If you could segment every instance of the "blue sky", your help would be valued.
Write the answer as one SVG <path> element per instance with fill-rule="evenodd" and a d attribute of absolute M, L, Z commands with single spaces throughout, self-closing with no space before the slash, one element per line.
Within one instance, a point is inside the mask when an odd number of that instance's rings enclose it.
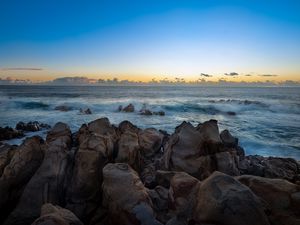
<path fill-rule="evenodd" d="M 10 0 L 0 0 L 0 77 L 13 76 L 21 78 L 28 78 L 45 80 L 61 76 L 85 75 L 91 77 L 117 77 L 121 79 L 147 80 L 153 77 L 182 77 L 188 79 L 195 79 L 201 73 L 213 74 L 212 80 L 224 77 L 224 73 L 237 72 L 240 76 L 234 78 L 241 80 L 255 80 L 267 79 L 260 75 L 267 74 L 276 75 L 273 79 L 284 80 L 288 79 L 299 80 L 300 64 L 300 1 L 253 0 L 225 1 L 218 0 L 178 1 L 158 0 L 146 1 L 80 1 L 52 0 L 47 1 L 35 0 L 20 1 Z M 42 70 L 31 70 L 27 68 L 39 68 Z M 242 77 L 248 73 L 252 76 Z"/>

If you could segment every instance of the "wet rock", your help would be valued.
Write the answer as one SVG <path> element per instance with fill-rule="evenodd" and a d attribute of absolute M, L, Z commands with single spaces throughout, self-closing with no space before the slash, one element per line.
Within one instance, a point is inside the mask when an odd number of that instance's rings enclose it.
<path fill-rule="evenodd" d="M 168 214 L 169 208 L 168 210 L 169 204 L 168 194 L 169 190 L 168 189 L 161 186 L 157 186 L 153 189 L 148 191 L 148 192 L 153 204 L 153 208 L 157 216 L 156 218 L 161 222 L 165 224 L 169 219 L 170 216 Z"/>
<path fill-rule="evenodd" d="M 119 124 L 118 128 L 121 133 L 125 133 L 123 132 L 128 131 L 135 133 L 138 133 L 140 129 L 136 126 L 134 125 L 130 122 L 126 120 L 124 121 L 123 121 Z"/>
<path fill-rule="evenodd" d="M 12 146 L 7 144 L 3 144 L 5 145 L 0 146 L 0 176 L 1 178 L 4 169 L 10 162 L 16 150 L 16 146 Z"/>
<path fill-rule="evenodd" d="M 244 175 L 237 178 L 240 182 L 249 187 L 255 194 L 266 202 L 267 202 L 270 209 L 269 217 L 272 224 L 289 225 L 294 225 L 299 224 L 300 220 L 299 210 L 300 208 L 300 186 L 294 184 L 282 179 L 272 179 L 249 175 Z"/>
<path fill-rule="evenodd" d="M 103 186 L 103 197 L 104 205 L 108 208 L 109 216 L 111 224 L 121 224 L 125 225 L 138 224 L 154 224 L 160 224 L 155 218 L 154 213 L 152 207 L 152 203 L 148 193 L 146 189 L 143 185 L 137 173 L 127 164 L 119 163 L 114 164 L 107 164 L 103 169 L 103 174 L 104 178 L 102 188 Z"/>
<path fill-rule="evenodd" d="M 4 166 L 2 175 L 0 179 L 0 224 L 5 219 L 15 206 L 23 191 L 24 187 L 34 174 L 41 164 L 43 159 L 44 153 L 42 148 L 43 140 L 37 136 L 33 136 L 35 137 L 28 138 L 19 146 L 15 150 L 9 149 L 5 151 L 1 152 L 3 162 L 2 166 Z"/>
<path fill-rule="evenodd" d="M 51 127 L 50 125 L 42 123 L 40 123 L 37 121 L 31 121 L 27 123 L 21 122 L 21 121 L 17 123 L 16 128 L 18 130 L 25 131 L 34 132 L 38 131 L 42 129 L 50 129 Z"/>
<path fill-rule="evenodd" d="M 41 209 L 41 213 L 40 217 L 33 222 L 32 225 L 83 225 L 83 224 L 72 212 L 57 205 L 55 206 L 49 203 L 43 205 Z"/>
<path fill-rule="evenodd" d="M 130 104 L 123 108 L 122 111 L 125 112 L 134 112 L 135 110 L 134 105 L 130 103 Z"/>
<path fill-rule="evenodd" d="M 123 107 L 124 106 L 120 105 L 119 104 L 118 109 L 117 111 L 121 112 L 123 108 Z"/>
<path fill-rule="evenodd" d="M 19 131 L 10 127 L 6 126 L 7 127 L 0 127 L 0 141 L 5 140 L 9 140 L 15 138 L 19 138 L 24 137 L 24 133 L 21 131 Z"/>
<path fill-rule="evenodd" d="M 200 224 L 210 223 L 228 225 L 238 225 L 242 224 L 247 225 L 268 225 L 269 223 L 268 219 L 264 211 L 266 209 L 257 196 L 246 186 L 229 176 L 219 172 L 214 172 L 210 177 L 203 181 L 197 194 L 197 203 L 194 212 L 194 221 Z"/>
<path fill-rule="evenodd" d="M 238 139 L 232 136 L 228 130 L 224 130 L 220 133 L 220 137 L 223 143 L 226 147 L 237 147 L 238 145 Z"/>
<path fill-rule="evenodd" d="M 230 111 L 226 112 L 227 114 L 227 115 L 231 116 L 235 116 L 236 114 L 236 112 Z"/>
<path fill-rule="evenodd" d="M 159 151 L 162 146 L 162 143 L 164 136 L 162 133 L 153 128 L 148 128 L 144 130 L 142 130 L 138 133 L 139 139 L 139 143 L 141 147 L 141 153 L 146 157 L 153 157 L 155 153 Z"/>
<path fill-rule="evenodd" d="M 92 114 L 92 110 L 91 112 L 90 108 L 86 108 L 88 109 L 80 109 L 80 114 L 87 115 L 88 115 Z"/>
<path fill-rule="evenodd" d="M 140 110 L 140 115 L 144 115 L 148 116 L 153 115 L 152 111 L 148 110 L 150 109 L 146 109 L 141 111 Z"/>
<path fill-rule="evenodd" d="M 153 112 L 154 115 L 165 116 L 165 112 L 163 111 L 156 111 L 158 112 Z"/>
<path fill-rule="evenodd" d="M 72 109 L 72 107 L 64 105 L 61 105 L 57 106 L 53 109 L 56 110 L 64 112 L 71 111 Z"/>
<path fill-rule="evenodd" d="M 13 212 L 9 215 L 4 224 L 29 224 L 39 217 L 41 206 L 45 203 L 59 204 L 60 205 L 64 203 L 64 195 L 66 188 L 66 181 L 65 176 L 71 165 L 70 157 L 71 136 L 71 132 L 68 126 L 63 123 L 57 123 L 49 132 L 46 139 L 45 154 L 43 162 L 27 184 L 17 205 Z"/>

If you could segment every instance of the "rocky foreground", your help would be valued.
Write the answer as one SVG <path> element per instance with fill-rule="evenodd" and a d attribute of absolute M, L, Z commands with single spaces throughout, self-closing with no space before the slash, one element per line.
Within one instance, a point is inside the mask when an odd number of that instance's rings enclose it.
<path fill-rule="evenodd" d="M 2 145 L 0 151 L 0 223 L 6 225 L 69 225 L 115 225 L 157 225 L 161 224 L 174 225 L 282 225 L 300 225 L 300 164 L 294 159 L 254 156 L 245 156 L 243 149 L 238 144 L 238 139 L 234 137 L 226 130 L 219 133 L 217 121 L 211 120 L 195 126 L 185 122 L 178 126 L 172 135 L 152 128 L 142 130 L 127 121 L 120 123 L 118 127 L 112 126 L 107 118 L 102 118 L 81 126 L 78 132 L 72 134 L 67 124 L 57 123 L 48 133 L 46 140 L 36 136 L 26 139 L 21 146 Z"/>

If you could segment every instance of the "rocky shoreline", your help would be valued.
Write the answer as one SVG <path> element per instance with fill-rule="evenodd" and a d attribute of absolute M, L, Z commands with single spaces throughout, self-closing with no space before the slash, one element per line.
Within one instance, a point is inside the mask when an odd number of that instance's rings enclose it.
<path fill-rule="evenodd" d="M 0 224 L 9 225 L 44 225 L 49 224 L 64 225 L 68 224 L 105 225 L 119 224 L 126 225 L 136 224 L 199 225 L 300 225 L 300 165 L 298 161 L 288 158 L 253 156 L 245 156 L 244 151 L 238 144 L 238 139 L 232 136 L 228 130 L 220 132 L 216 120 L 207 121 L 195 127 L 191 124 L 184 122 L 177 127 L 172 135 L 154 128 L 142 129 L 125 120 L 117 126 L 112 125 L 106 117 L 82 125 L 77 133 L 72 133 L 67 124 L 58 123 L 49 131 L 45 140 L 37 136 L 29 137 L 19 146 L 3 144 L 0 149 Z"/>

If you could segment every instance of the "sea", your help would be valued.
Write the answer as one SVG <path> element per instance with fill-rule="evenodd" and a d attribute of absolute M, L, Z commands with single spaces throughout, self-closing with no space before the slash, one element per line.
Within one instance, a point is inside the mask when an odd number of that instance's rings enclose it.
<path fill-rule="evenodd" d="M 245 150 L 246 154 L 256 154 L 266 156 L 292 157 L 300 160 L 300 87 L 213 87 L 191 86 L 74 86 L 6 85 L 0 87 L 0 127 L 9 126 L 14 127 L 20 121 L 26 122 L 37 121 L 53 126 L 56 122 L 64 122 L 68 124 L 73 132 L 77 131 L 83 123 L 87 123 L 98 118 L 108 117 L 112 124 L 118 125 L 122 121 L 127 120 L 141 128 L 153 127 L 173 134 L 175 127 L 186 121 L 195 125 L 211 119 L 218 120 L 220 131 L 227 129 L 238 139 L 240 144 Z M 154 115 L 150 116 L 140 115 L 139 110 L 145 107 L 152 111 L 165 111 L 165 116 Z M 132 113 L 118 112 L 119 105 L 125 106 L 131 103 L 135 106 L 136 111 Z M 66 112 L 55 110 L 56 106 L 67 106 L 70 110 Z M 88 115 L 80 113 L 80 109 L 88 109 L 92 110 L 92 114 Z M 22 139 L 9 140 L 9 143 L 20 144 Z M 37 133 L 42 136 L 46 136 L 46 130 Z M 28 132 L 28 136 L 36 134 Z"/>

